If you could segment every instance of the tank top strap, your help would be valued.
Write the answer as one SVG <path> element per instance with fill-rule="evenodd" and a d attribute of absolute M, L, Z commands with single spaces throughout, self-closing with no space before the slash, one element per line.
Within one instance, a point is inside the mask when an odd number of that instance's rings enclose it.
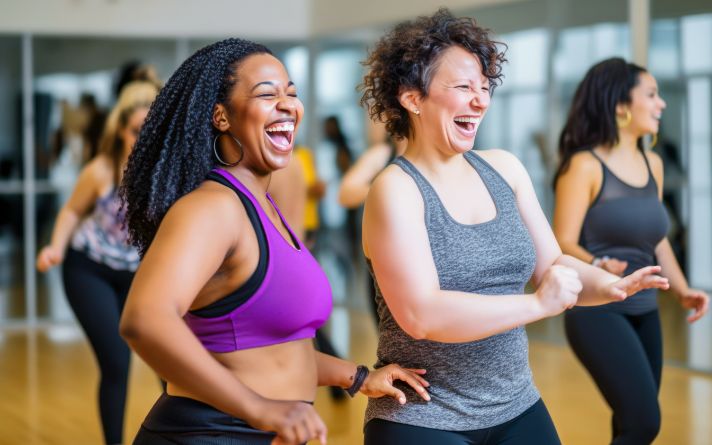
<path fill-rule="evenodd" d="M 518 208 L 516 202 L 516 195 L 511 186 L 497 170 L 473 149 L 465 153 L 465 157 L 477 172 L 485 186 L 488 190 L 493 201 L 498 210 L 508 214 L 518 213 Z"/>
<path fill-rule="evenodd" d="M 591 148 L 591 149 L 588 150 L 592 155 L 595 158 L 605 167 L 605 163 L 601 157 L 597 154 L 596 154 L 595 150 Z"/>
<path fill-rule="evenodd" d="M 510 185 L 494 167 L 484 159 L 473 149 L 463 154 L 465 158 L 470 163 L 480 176 L 483 182 L 493 195 L 500 196 L 502 192 L 510 191 L 513 193 Z"/>
<path fill-rule="evenodd" d="M 643 156 L 647 170 L 649 174 L 649 177 L 654 179 L 654 177 L 650 163 L 648 159 L 648 156 L 644 149 L 640 151 Z"/>
<path fill-rule="evenodd" d="M 253 205 L 257 208 L 261 219 L 264 215 L 262 209 L 257 200 L 249 189 L 248 189 L 230 173 L 220 168 L 215 168 L 208 174 L 208 178 L 214 179 L 221 178 L 224 180 L 218 181 L 224 184 L 246 196 Z"/>
<path fill-rule="evenodd" d="M 424 210 L 424 214 L 426 225 L 430 226 L 434 225 L 439 226 L 446 223 L 447 219 L 444 208 L 437 193 L 429 182 L 415 166 L 403 156 L 394 158 L 393 163 L 397 165 L 407 173 L 413 179 L 417 186 L 423 199 Z"/>
<path fill-rule="evenodd" d="M 398 166 L 410 176 L 412 177 L 423 197 L 426 204 L 437 198 L 436 192 L 432 187 L 429 182 L 415 166 L 403 156 L 398 156 L 391 162 Z"/>
<path fill-rule="evenodd" d="M 613 178 L 618 180 L 618 177 L 614 175 L 605 162 L 592 148 L 588 150 L 591 154 L 600 164 L 602 169 L 603 175 L 603 180 L 602 187 L 608 182 L 606 177 L 612 176 Z"/>
<path fill-rule="evenodd" d="M 272 206 L 276 211 L 282 223 L 286 229 L 291 239 L 291 243 L 294 248 L 298 250 L 302 250 L 303 246 L 300 239 L 296 235 L 293 231 L 291 227 L 279 208 L 269 193 L 266 194 L 267 198 Z"/>

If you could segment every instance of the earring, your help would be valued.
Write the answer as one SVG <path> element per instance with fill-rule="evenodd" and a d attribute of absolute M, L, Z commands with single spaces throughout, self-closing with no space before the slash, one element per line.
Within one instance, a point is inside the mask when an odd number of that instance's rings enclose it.
<path fill-rule="evenodd" d="M 417 115 L 421 114 L 419 113 L 421 112 L 417 109 L 413 109 L 413 113 Z"/>
<path fill-rule="evenodd" d="M 239 140 L 229 133 L 223 133 L 224 134 L 219 134 L 214 138 L 213 143 L 213 147 L 214 155 L 218 162 L 222 165 L 228 167 L 233 167 L 239 164 L 242 160 L 244 156 L 244 150 Z M 228 163 L 222 160 L 219 155 L 218 150 L 216 144 L 218 138 L 225 134 L 227 134 L 231 136 L 233 140 L 237 143 L 240 148 L 240 158 L 236 162 L 232 163 Z"/>
<path fill-rule="evenodd" d="M 616 118 L 616 122 L 619 128 L 624 128 L 630 124 L 632 120 L 632 115 L 631 111 L 627 109 L 626 111 L 625 118 L 624 120 L 620 120 L 617 116 Z"/>
<path fill-rule="evenodd" d="M 650 148 L 654 148 L 658 141 L 658 137 L 657 133 L 652 133 L 651 136 L 651 141 L 649 147 Z"/>

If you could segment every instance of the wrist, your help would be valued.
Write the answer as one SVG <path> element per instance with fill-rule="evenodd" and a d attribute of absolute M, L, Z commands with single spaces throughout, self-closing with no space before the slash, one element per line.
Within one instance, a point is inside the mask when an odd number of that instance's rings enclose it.
<path fill-rule="evenodd" d="M 604 264 L 609 258 L 608 256 L 603 256 L 601 257 L 594 257 L 591 262 L 591 264 L 595 267 L 603 268 Z"/>
<path fill-rule="evenodd" d="M 690 291 L 690 287 L 685 286 L 685 287 L 678 288 L 673 290 L 672 293 L 678 300 L 680 300 L 686 296 Z"/>
<path fill-rule="evenodd" d="M 527 304 L 526 304 L 528 316 L 526 318 L 532 321 L 536 321 L 547 317 L 548 315 L 545 309 L 537 290 L 533 294 L 524 294 L 524 299 Z"/>
<path fill-rule="evenodd" d="M 356 393 L 360 391 L 369 374 L 368 366 L 362 365 L 358 365 L 352 377 L 352 382 L 350 386 L 345 389 L 349 396 L 354 397 Z"/>

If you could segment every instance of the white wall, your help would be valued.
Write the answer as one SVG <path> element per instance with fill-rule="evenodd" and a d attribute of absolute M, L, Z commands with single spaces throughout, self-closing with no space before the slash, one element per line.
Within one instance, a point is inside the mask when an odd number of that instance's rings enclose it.
<path fill-rule="evenodd" d="M 213 37 L 236 36 L 254 39 L 304 39 L 309 35 L 312 0 L 210 0 L 204 1 L 186 0 L 1 0 L 0 5 L 0 33 L 21 33 L 106 36 L 157 37 Z"/>
<path fill-rule="evenodd" d="M 381 26 L 386 27 L 392 23 L 422 15 L 430 15 L 441 6 L 448 7 L 454 12 L 495 5 L 526 2 L 531 0 L 358 0 L 352 1 L 336 0 L 313 0 L 313 13 L 312 34 L 317 36 L 334 34 L 355 28 Z"/>

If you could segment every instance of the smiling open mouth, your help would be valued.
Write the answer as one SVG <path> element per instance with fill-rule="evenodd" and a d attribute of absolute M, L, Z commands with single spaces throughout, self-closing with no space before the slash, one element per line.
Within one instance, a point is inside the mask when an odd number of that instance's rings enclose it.
<path fill-rule="evenodd" d="M 281 122 L 267 127 L 265 131 L 270 141 L 279 148 L 288 148 L 292 143 L 295 126 L 293 122 Z"/>
<path fill-rule="evenodd" d="M 466 117 L 456 117 L 454 120 L 455 124 L 465 132 L 468 133 L 473 133 L 476 129 L 480 122 L 481 118 L 477 117 L 468 116 Z"/>

